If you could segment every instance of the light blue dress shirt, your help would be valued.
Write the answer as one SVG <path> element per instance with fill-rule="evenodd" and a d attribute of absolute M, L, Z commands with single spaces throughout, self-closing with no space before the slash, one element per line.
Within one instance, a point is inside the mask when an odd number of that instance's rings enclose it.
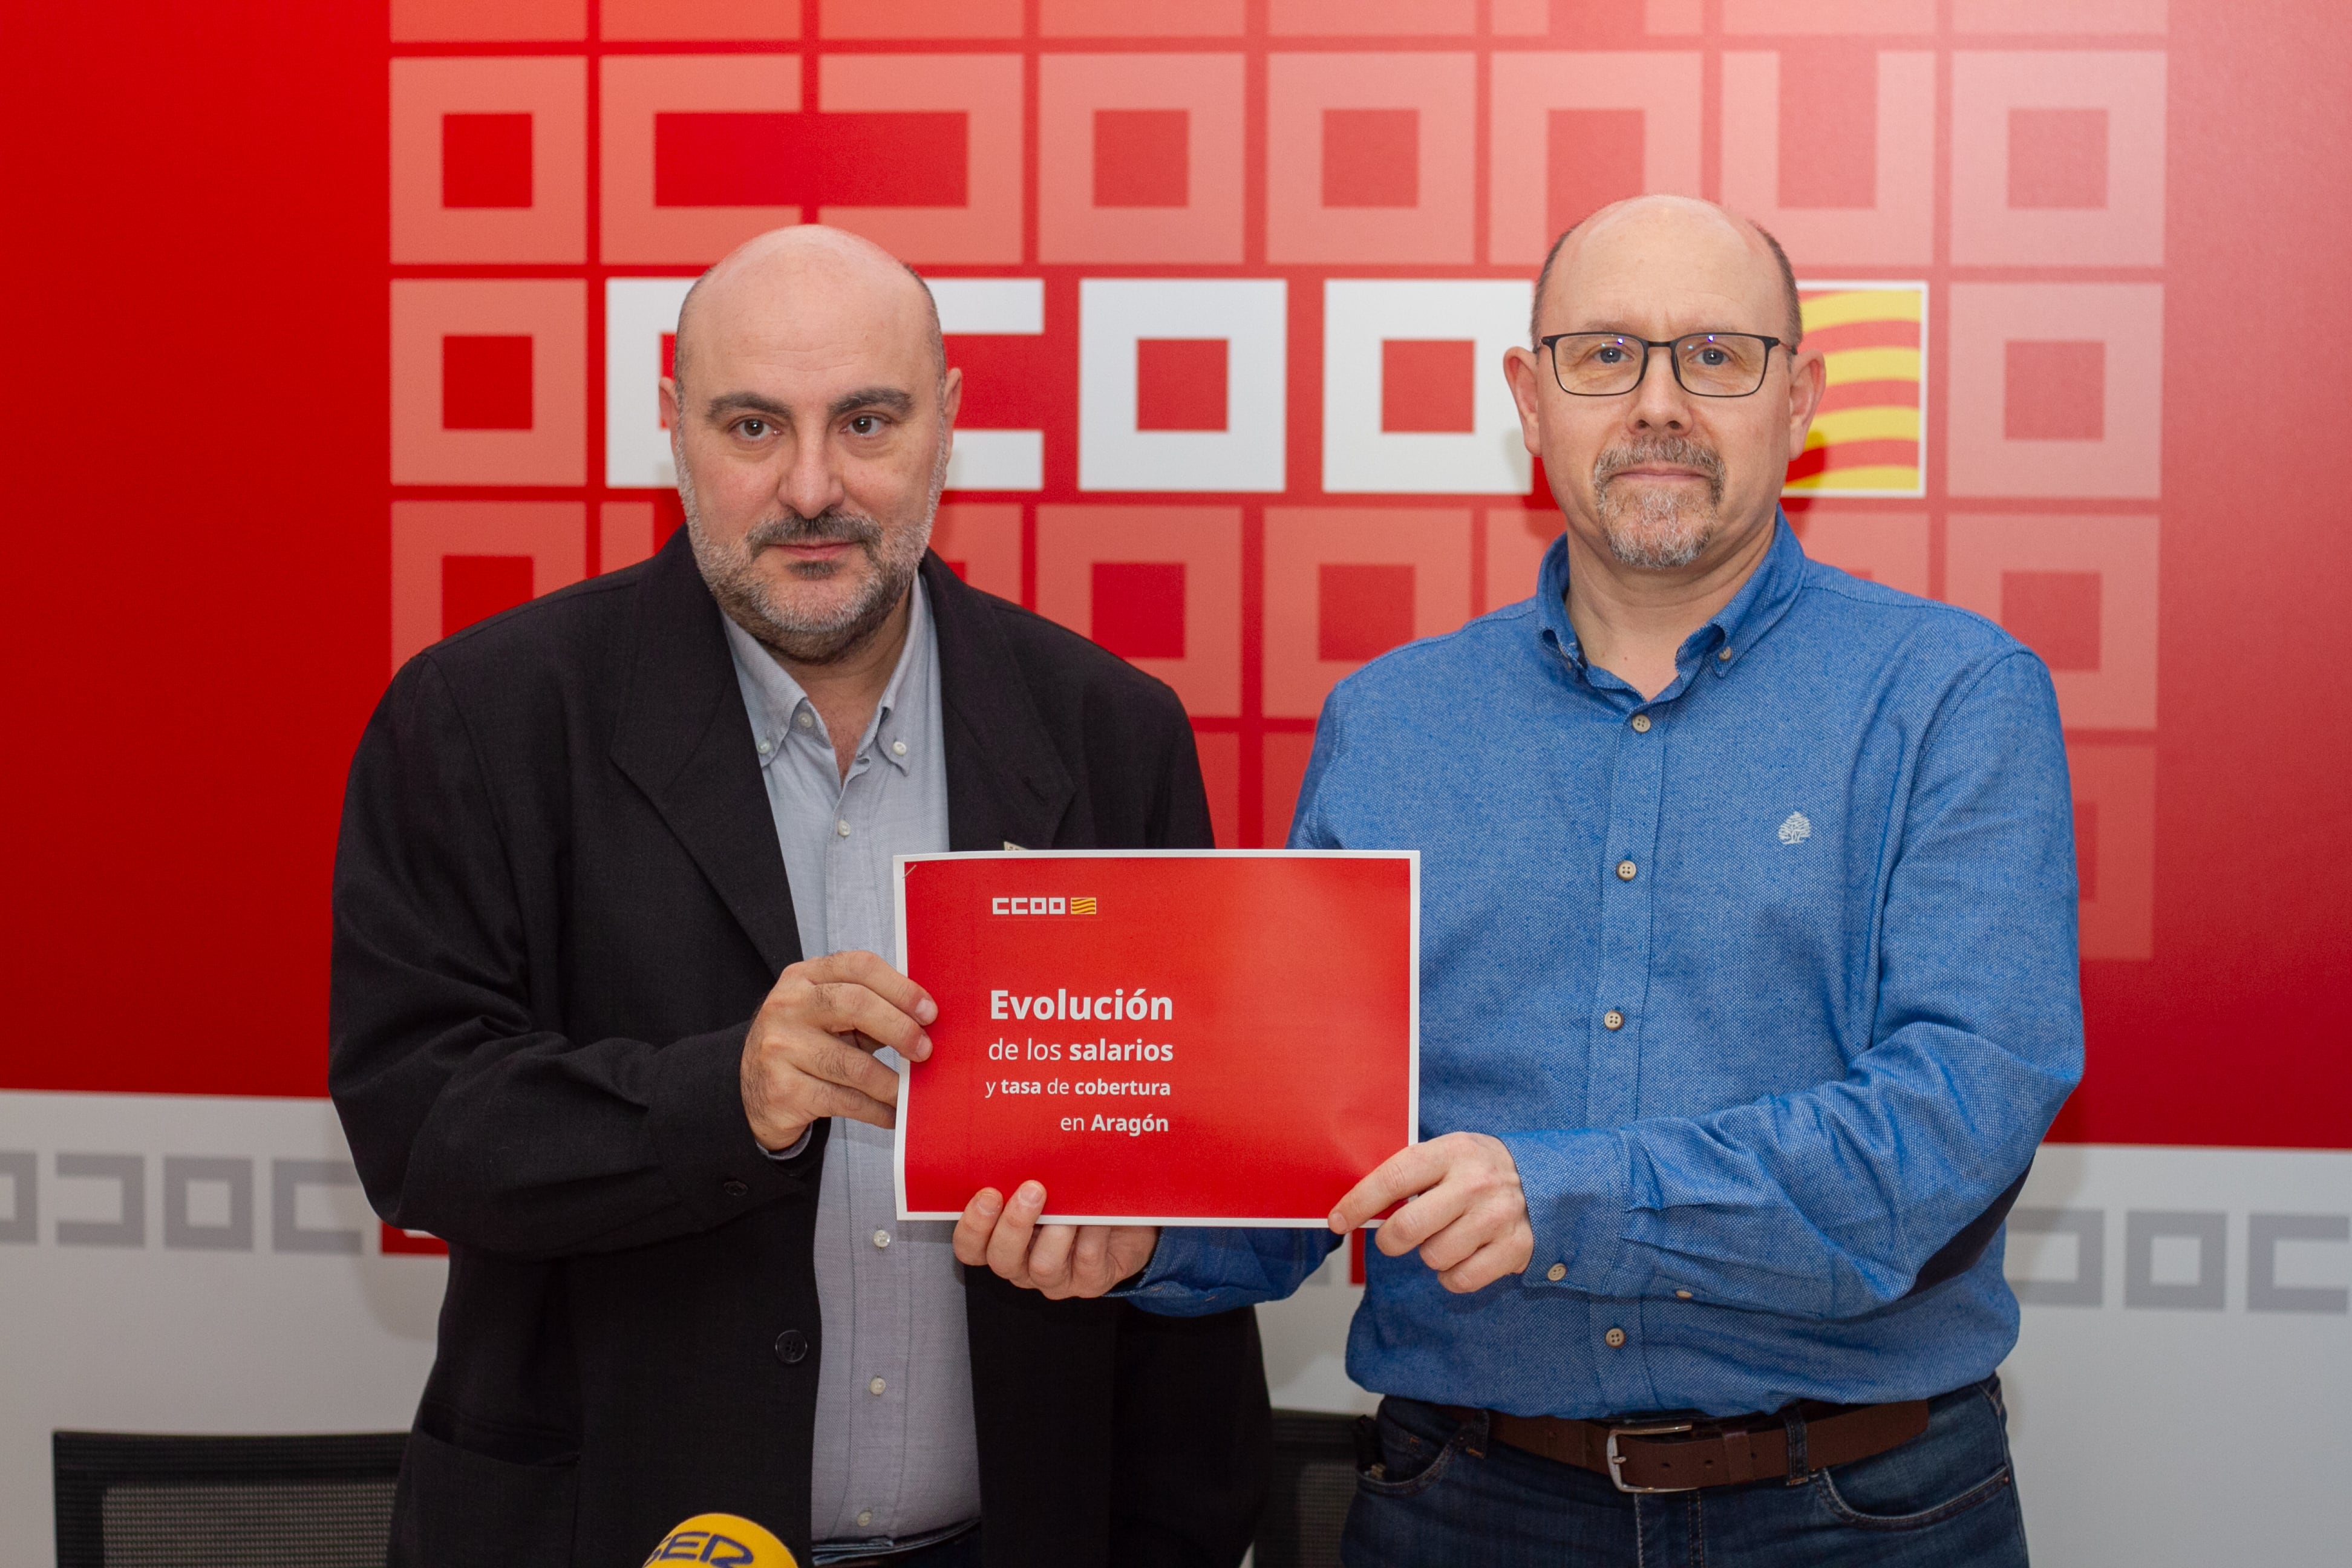
<path fill-rule="evenodd" d="M 1367 1255 L 1367 1293 L 1349 1337 L 1349 1373 L 1370 1390 L 1529 1415 L 1769 1411 L 1801 1396 L 1853 1404 L 1927 1396 L 1990 1374 L 2014 1342 L 2018 1320 L 1997 1239 L 1965 1273 L 1914 1292 L 1918 1270 L 2022 1172 L 2082 1068 L 2071 801 L 2054 690 L 2040 659 L 1987 620 L 1809 562 L 1783 520 L 1763 563 L 1726 608 L 1683 643 L 1673 684 L 1651 700 L 1583 658 L 1565 611 L 1566 547 L 1553 543 L 1534 598 L 1378 659 L 1339 685 L 1324 708 L 1290 842 L 1296 847 L 1422 850 L 1422 1135 L 1469 1129 L 1500 1136 L 1517 1163 L 1535 1241 L 1528 1270 L 1468 1295 L 1449 1294 L 1416 1256 Z M 1289 1293 L 1334 1243 L 1320 1232 L 1169 1230 L 1131 1299 L 1162 1312 L 1203 1312 Z"/>
<path fill-rule="evenodd" d="M 813 1258 L 823 1327 L 813 1468 L 812 1526 L 818 1561 L 917 1545 L 953 1531 L 980 1515 L 980 1493 L 964 1295 L 952 1253 L 950 1223 L 897 1221 L 890 1131 L 836 1118 L 824 1149 Z M 730 618 L 725 625 L 786 868 L 804 955 L 863 949 L 897 964 L 893 857 L 948 849 L 949 818 L 936 635 L 920 582 L 912 588 L 907 645 L 844 779 L 824 719 L 784 668 Z M 901 1058 L 886 1048 L 877 1058 L 898 1070 Z"/>

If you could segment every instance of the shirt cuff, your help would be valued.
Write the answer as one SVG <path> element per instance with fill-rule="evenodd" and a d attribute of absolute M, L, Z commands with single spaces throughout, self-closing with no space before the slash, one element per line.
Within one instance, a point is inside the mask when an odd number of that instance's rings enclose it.
<path fill-rule="evenodd" d="M 1585 1131 L 1509 1133 L 1500 1135 L 1517 1164 L 1535 1241 L 1524 1280 L 1530 1287 L 1566 1289 L 1601 1297 L 1637 1295 L 1650 1272 L 1634 1260 L 1622 1233 L 1629 1201 L 1628 1151 L 1616 1131 Z"/>
<path fill-rule="evenodd" d="M 1183 1283 L 1187 1254 L 1198 1251 L 1193 1231 L 1188 1227 L 1161 1226 L 1153 1256 L 1140 1273 L 1115 1287 L 1108 1295 L 1141 1303 L 1152 1300 L 1181 1302 L 1196 1300 L 1202 1292 Z"/>
<path fill-rule="evenodd" d="M 815 1125 L 814 1121 L 805 1126 L 800 1137 L 785 1149 L 771 1151 L 761 1147 L 761 1152 L 772 1161 L 784 1162 L 797 1158 L 806 1151 L 812 1140 Z"/>

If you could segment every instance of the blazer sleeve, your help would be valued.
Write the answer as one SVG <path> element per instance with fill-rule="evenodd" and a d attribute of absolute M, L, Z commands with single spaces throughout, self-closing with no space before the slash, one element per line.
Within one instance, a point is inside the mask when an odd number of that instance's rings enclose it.
<path fill-rule="evenodd" d="M 404 668 L 371 720 L 356 752 L 348 784 L 334 871 L 329 1085 L 369 1199 L 385 1221 L 459 1244 L 530 1258 L 614 1250 L 713 1228 L 761 1204 L 813 1192 L 824 1142 L 822 1125 L 799 1157 L 772 1161 L 755 1142 L 741 1107 L 738 1064 L 750 1020 L 675 1041 L 569 1038 L 535 1010 L 529 933 L 502 807 L 450 685 L 427 655 Z M 540 976 L 536 994 L 553 995 L 552 976 Z"/>
<path fill-rule="evenodd" d="M 1181 705 L 1169 692 L 1168 711 L 1157 714 L 1160 745 L 1155 750 L 1160 757 L 1146 832 L 1147 848 L 1216 848 L 1194 733 Z"/>

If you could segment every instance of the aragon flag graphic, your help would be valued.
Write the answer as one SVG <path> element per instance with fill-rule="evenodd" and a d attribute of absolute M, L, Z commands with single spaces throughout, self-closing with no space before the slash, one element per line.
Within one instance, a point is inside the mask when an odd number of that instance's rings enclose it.
<path fill-rule="evenodd" d="M 1824 283 L 1801 286 L 1806 347 L 1824 353 L 1827 387 L 1802 455 L 1790 463 L 1785 483 L 1785 492 L 1891 497 L 1924 495 L 1924 353 L 1927 286 L 1923 283 Z"/>

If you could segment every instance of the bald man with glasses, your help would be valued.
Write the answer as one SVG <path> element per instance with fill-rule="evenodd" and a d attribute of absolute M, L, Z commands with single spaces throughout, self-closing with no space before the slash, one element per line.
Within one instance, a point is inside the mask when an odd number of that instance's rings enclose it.
<path fill-rule="evenodd" d="M 2000 1227 L 2040 1141 L 2082 1070 L 2071 803 L 2055 695 L 2042 662 L 1992 624 L 1810 562 L 1777 502 L 1824 387 L 1786 257 L 1763 230 L 1705 202 L 1649 196 L 1605 209 L 1561 237 L 1538 279 L 1530 342 L 1503 366 L 1566 521 L 1528 600 L 1371 662 L 1326 703 L 1289 841 L 1295 847 L 1422 850 L 1422 1141 L 1386 1161 L 1335 1207 L 1328 1234 L 1183 1229 L 1105 1235 L 1036 1225 L 1036 1194 L 982 1194 L 959 1227 L 959 1255 L 1050 1295 L 1113 1292 L 1159 1312 L 1202 1313 L 1287 1294 L 1347 1232 L 1384 1213 L 1348 1350 L 1350 1376 L 1387 1397 L 1365 1427 L 1343 1558 L 1354 1566 L 2022 1564 L 2027 1556 L 1995 1370 L 2017 1339 L 2018 1309 L 2000 1268 Z"/>

